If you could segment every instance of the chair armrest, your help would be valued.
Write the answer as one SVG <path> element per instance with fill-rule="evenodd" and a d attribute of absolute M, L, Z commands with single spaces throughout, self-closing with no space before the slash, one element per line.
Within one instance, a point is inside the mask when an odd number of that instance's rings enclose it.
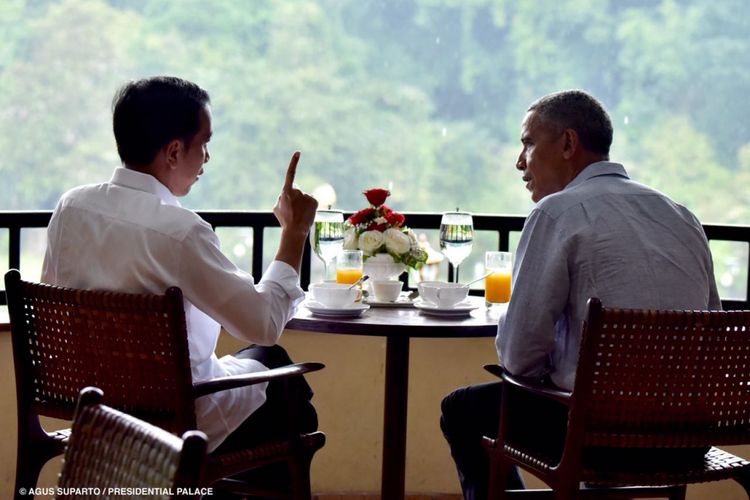
<path fill-rule="evenodd" d="M 534 394 L 548 398 L 569 406 L 572 395 L 572 392 L 547 384 L 535 378 L 515 376 L 511 374 L 500 365 L 490 364 L 484 366 L 485 370 L 503 379 L 503 381 Z"/>
<path fill-rule="evenodd" d="M 289 365 L 264 371 L 245 374 L 222 377 L 218 377 L 214 379 L 193 383 L 193 397 L 196 398 L 217 392 L 256 384 L 276 380 L 281 380 L 302 375 L 311 372 L 320 370 L 326 366 L 324 364 L 315 362 L 308 362 Z"/>

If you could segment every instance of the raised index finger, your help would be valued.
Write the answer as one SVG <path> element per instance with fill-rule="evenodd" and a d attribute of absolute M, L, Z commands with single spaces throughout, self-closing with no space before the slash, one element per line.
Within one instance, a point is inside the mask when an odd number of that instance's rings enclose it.
<path fill-rule="evenodd" d="M 297 166 L 300 155 L 299 150 L 293 154 L 287 171 L 284 185 L 283 189 L 286 191 L 292 190 L 295 177 L 296 173 Z"/>

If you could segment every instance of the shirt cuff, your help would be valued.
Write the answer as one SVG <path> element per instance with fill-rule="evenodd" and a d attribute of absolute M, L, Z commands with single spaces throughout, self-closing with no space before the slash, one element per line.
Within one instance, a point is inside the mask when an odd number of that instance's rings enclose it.
<path fill-rule="evenodd" d="M 274 259 L 266 270 L 261 279 L 260 283 L 271 281 L 277 283 L 287 294 L 291 300 L 293 306 L 298 305 L 304 298 L 304 292 L 299 285 L 299 275 L 291 265 Z"/>

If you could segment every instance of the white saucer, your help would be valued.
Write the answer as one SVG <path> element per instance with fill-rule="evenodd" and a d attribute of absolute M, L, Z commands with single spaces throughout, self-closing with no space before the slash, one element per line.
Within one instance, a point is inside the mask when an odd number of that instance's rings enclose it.
<path fill-rule="evenodd" d="M 469 300 L 463 301 L 454 305 L 453 307 L 445 308 L 440 307 L 432 303 L 420 300 L 414 302 L 414 306 L 424 314 L 428 315 L 444 317 L 458 317 L 467 316 L 474 310 L 479 308 L 479 306 Z"/>
<path fill-rule="evenodd" d="M 332 308 L 311 300 L 307 300 L 304 305 L 313 315 L 328 318 L 334 318 L 338 319 L 343 318 L 355 318 L 361 316 L 362 313 L 370 308 L 370 306 L 362 303 L 355 303 L 342 308 Z"/>
<path fill-rule="evenodd" d="M 408 297 L 411 292 L 401 292 L 401 295 L 394 301 L 380 301 L 372 294 L 364 298 L 364 302 L 372 307 L 395 308 L 411 308 L 415 306 L 415 301 Z"/>

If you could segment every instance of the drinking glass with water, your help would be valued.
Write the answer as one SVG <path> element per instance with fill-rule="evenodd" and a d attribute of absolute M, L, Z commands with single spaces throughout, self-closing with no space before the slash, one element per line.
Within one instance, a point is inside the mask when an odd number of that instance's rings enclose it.
<path fill-rule="evenodd" d="M 323 261 L 324 267 L 323 281 L 327 280 L 329 267 L 338 254 L 342 252 L 344 241 L 344 219 L 342 211 L 334 210 L 317 210 L 313 225 L 310 232 L 310 242 L 314 253 Z"/>
<path fill-rule="evenodd" d="M 473 219 L 471 213 L 461 212 L 447 212 L 442 215 L 440 230 L 440 248 L 442 252 L 449 260 L 455 270 L 455 282 L 458 282 L 458 266 L 471 252 L 473 244 Z"/>

